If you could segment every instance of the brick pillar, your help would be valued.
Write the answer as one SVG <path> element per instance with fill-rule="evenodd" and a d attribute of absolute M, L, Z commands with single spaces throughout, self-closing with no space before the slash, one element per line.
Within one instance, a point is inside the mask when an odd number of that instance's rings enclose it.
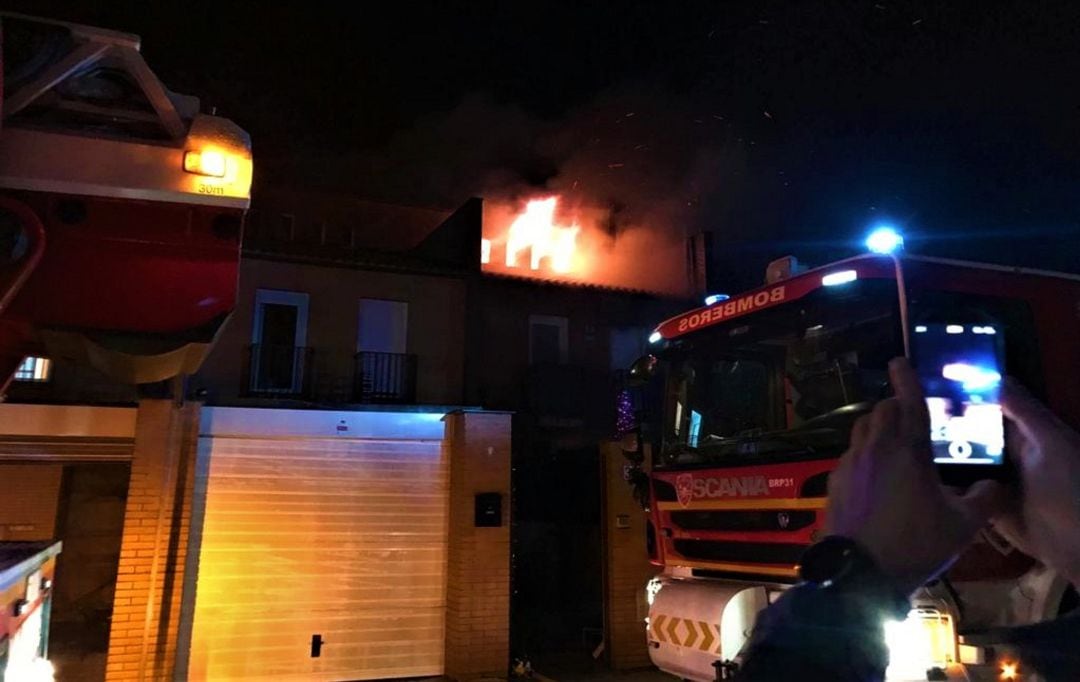
<path fill-rule="evenodd" d="M 171 680 L 173 676 L 194 472 L 200 405 L 192 402 L 178 408 L 171 400 L 142 400 L 139 405 L 136 422 L 134 451 L 114 603 L 106 672 L 106 682 L 158 680 Z"/>
<path fill-rule="evenodd" d="M 659 570 L 649 562 L 646 544 L 646 517 L 641 507 L 633 498 L 630 487 L 623 475 L 625 460 L 619 443 L 603 443 L 601 447 L 602 466 L 604 483 L 605 591 L 604 605 L 606 646 L 611 667 L 618 670 L 649 666 L 650 662 L 646 643 L 644 620 L 648 611 L 644 593 L 646 583 Z"/>
<path fill-rule="evenodd" d="M 449 449 L 450 479 L 447 615 L 445 646 L 445 675 L 461 681 L 482 677 L 506 677 L 509 656 L 510 474 L 511 415 L 494 413 L 459 413 L 446 416 L 446 445 Z M 474 495 L 493 492 L 502 494 L 502 527 L 474 527 Z"/>

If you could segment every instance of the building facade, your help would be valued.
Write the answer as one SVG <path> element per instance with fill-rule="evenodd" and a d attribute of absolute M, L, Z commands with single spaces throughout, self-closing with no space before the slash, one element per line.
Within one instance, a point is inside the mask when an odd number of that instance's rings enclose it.
<path fill-rule="evenodd" d="M 65 539 L 57 587 L 80 582 L 74 567 L 96 552 L 99 579 L 54 606 L 55 623 L 75 634 L 54 638 L 54 654 L 67 669 L 88 679 L 356 679 L 445 674 L 461 679 L 504 674 L 512 656 L 531 657 L 537 666 L 562 657 L 606 656 L 614 667 L 642 662 L 623 642 L 637 610 L 626 605 L 626 572 L 611 574 L 624 555 L 647 574 L 647 560 L 609 516 L 625 515 L 626 499 L 610 483 L 618 473 L 610 453 L 622 370 L 646 349 L 650 327 L 685 303 L 643 292 L 484 274 L 480 264 L 483 204 L 472 199 L 454 212 L 381 205 L 339 197 L 272 188 L 257 194 L 245 236 L 238 305 L 200 371 L 181 384 L 137 388 L 112 384 L 64 358 L 47 358 L 47 368 L 14 385 L 8 399 L 40 410 L 34 429 L 7 427 L 0 438 L 5 473 L 27 483 L 46 504 L 31 523 L 16 505 L 0 505 L 0 526 L 23 539 Z M 94 620 L 108 625 L 93 638 L 79 637 Z M 99 540 L 91 547 L 70 542 L 88 531 Z"/>

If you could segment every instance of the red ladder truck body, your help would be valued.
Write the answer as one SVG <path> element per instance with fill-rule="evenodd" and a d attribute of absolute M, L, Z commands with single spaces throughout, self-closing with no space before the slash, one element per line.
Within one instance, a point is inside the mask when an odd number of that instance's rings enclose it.
<path fill-rule="evenodd" d="M 0 389 L 26 356 L 64 357 L 94 367 L 117 380 L 132 383 L 151 383 L 196 370 L 235 304 L 243 216 L 249 203 L 252 167 L 248 134 L 226 119 L 201 113 L 198 99 L 168 91 L 141 58 L 139 37 L 100 29 L 9 14 L 0 16 L 3 33 L 3 117 L 0 129 Z"/>

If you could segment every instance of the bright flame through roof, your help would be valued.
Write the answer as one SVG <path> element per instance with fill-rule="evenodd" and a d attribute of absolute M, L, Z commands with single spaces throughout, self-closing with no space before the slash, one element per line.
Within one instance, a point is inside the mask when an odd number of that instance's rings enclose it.
<path fill-rule="evenodd" d="M 618 214 L 612 207 L 595 203 L 579 193 L 569 196 L 547 193 L 532 197 L 484 199 L 482 211 L 482 232 L 479 247 L 482 272 L 552 282 L 630 289 L 684 297 L 690 296 L 694 279 L 688 276 L 685 238 L 678 227 L 666 222 L 662 211 L 651 224 L 652 214 Z"/>
<path fill-rule="evenodd" d="M 528 201 L 523 212 L 517 216 L 508 229 L 506 252 L 506 266 L 511 267 L 519 267 L 522 253 L 528 251 L 529 267 L 533 270 L 539 270 L 544 259 L 548 259 L 550 270 L 559 273 L 567 273 L 572 269 L 577 237 L 581 227 L 577 225 L 555 225 L 555 217 L 558 201 L 556 197 Z"/>

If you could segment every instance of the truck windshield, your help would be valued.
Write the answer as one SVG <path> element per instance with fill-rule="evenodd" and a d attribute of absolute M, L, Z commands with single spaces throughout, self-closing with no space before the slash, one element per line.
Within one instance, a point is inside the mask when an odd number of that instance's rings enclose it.
<path fill-rule="evenodd" d="M 677 342 L 663 356 L 667 369 L 662 458 L 657 466 L 714 466 L 718 464 L 756 464 L 837 456 L 846 447 L 851 424 L 888 392 L 887 362 L 903 352 L 895 283 L 888 280 L 865 280 L 834 288 L 823 288 L 799 300 L 709 328 Z"/>

